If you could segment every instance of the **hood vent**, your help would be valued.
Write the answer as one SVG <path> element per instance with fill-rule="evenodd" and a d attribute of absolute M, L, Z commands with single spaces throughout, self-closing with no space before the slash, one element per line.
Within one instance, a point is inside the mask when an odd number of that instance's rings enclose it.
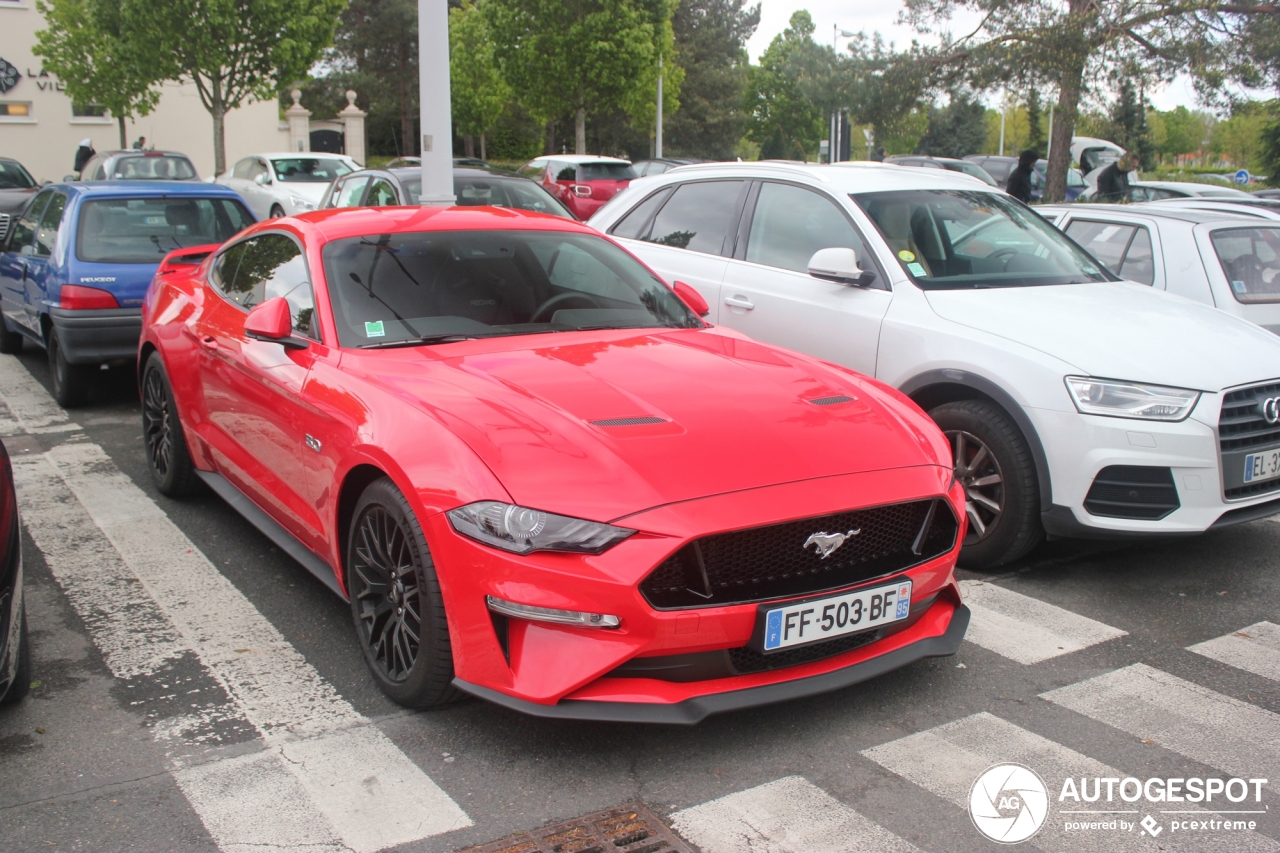
<path fill-rule="evenodd" d="M 647 425 L 667 423 L 667 419 L 651 416 L 638 416 L 634 417 L 625 417 L 588 421 L 593 425 L 604 427 L 621 427 Z"/>
<path fill-rule="evenodd" d="M 855 398 L 847 395 L 836 395 L 808 400 L 809 403 L 819 406 L 830 406 L 849 402 L 853 402 Z"/>

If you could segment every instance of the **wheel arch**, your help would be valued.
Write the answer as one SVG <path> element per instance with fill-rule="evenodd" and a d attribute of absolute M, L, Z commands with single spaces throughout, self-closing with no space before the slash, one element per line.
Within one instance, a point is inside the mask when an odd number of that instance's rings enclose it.
<path fill-rule="evenodd" d="M 349 536 L 349 530 L 356 505 L 361 495 L 370 484 L 381 478 L 392 476 L 379 466 L 366 462 L 362 462 L 353 466 L 345 475 L 339 490 L 337 505 L 336 530 L 338 542 L 337 558 L 341 568 L 343 589 L 349 595 L 348 579 L 346 575 L 345 559 Z"/>
<path fill-rule="evenodd" d="M 966 400 L 980 400 L 996 406 L 1012 419 L 1026 441 L 1031 452 L 1037 475 L 1041 512 L 1047 511 L 1052 505 L 1052 485 L 1046 452 L 1030 419 L 1021 405 L 1006 391 L 994 382 L 980 375 L 957 369 L 944 369 L 919 374 L 903 383 L 899 389 L 926 412 L 940 405 Z"/>

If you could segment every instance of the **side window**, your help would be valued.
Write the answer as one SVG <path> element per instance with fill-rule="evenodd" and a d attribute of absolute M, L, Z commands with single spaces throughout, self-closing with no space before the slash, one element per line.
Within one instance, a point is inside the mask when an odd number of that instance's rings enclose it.
<path fill-rule="evenodd" d="M 244 179 L 252 179 L 250 174 L 253 161 L 250 157 L 241 160 L 235 165 L 233 173 L 233 178 Z"/>
<path fill-rule="evenodd" d="M 38 194 L 14 226 L 8 242 L 8 250 L 19 252 L 32 245 L 41 215 L 54 193 L 48 191 Z"/>
<path fill-rule="evenodd" d="M 246 241 L 224 255 L 229 265 L 234 260 L 226 257 L 237 249 L 243 247 L 230 287 L 223 287 L 229 298 L 245 309 L 250 309 L 270 298 L 283 297 L 288 301 L 295 331 L 313 338 L 317 337 L 314 321 L 314 300 L 304 257 L 297 244 L 288 237 L 278 234 L 266 234 Z"/>
<path fill-rule="evenodd" d="M 615 225 L 611 232 L 615 236 L 624 238 L 641 239 L 647 236 L 649 224 L 655 211 L 663 204 L 670 194 L 668 189 L 656 193 L 643 201 Z"/>
<path fill-rule="evenodd" d="M 1066 233 L 1106 266 L 1112 272 L 1119 275 L 1125 252 L 1137 230 L 1138 226 L 1085 220 L 1074 220 L 1067 226 Z M 1150 252 L 1150 242 L 1148 237 L 1148 255 Z"/>
<path fill-rule="evenodd" d="M 324 208 L 334 208 L 338 206 L 338 202 L 345 182 L 343 179 L 337 179 L 334 183 L 324 203 Z"/>
<path fill-rule="evenodd" d="M 806 273 L 810 259 L 820 249 L 837 247 L 854 249 L 863 268 L 869 270 L 874 269 L 874 264 L 856 231 L 833 201 L 808 189 L 782 184 L 765 182 L 761 187 L 751 224 L 745 259 L 750 262 Z"/>
<path fill-rule="evenodd" d="M 565 164 L 561 163 L 552 165 L 556 170 L 556 175 L 555 177 L 557 181 L 568 181 L 572 182 L 577 180 L 577 167 L 573 164 Z"/>
<path fill-rule="evenodd" d="M 237 271 L 249 243 L 241 242 L 221 253 L 214 261 L 211 271 L 211 283 L 230 299 L 236 301 L 233 288 Z"/>
<path fill-rule="evenodd" d="M 544 176 L 547 165 L 547 161 L 542 159 L 535 159 L 527 164 L 520 170 L 520 174 L 535 181 L 541 181 Z"/>
<path fill-rule="evenodd" d="M 1119 272 L 1121 277 L 1148 285 L 1154 285 L 1154 265 L 1152 243 L 1150 235 L 1147 229 L 1143 227 L 1139 227 L 1130 243 Z"/>
<path fill-rule="evenodd" d="M 394 206 L 400 204 L 394 187 L 386 179 L 378 178 L 372 183 L 365 204 L 369 206 Z"/>
<path fill-rule="evenodd" d="M 36 235 L 35 248 L 35 255 L 42 257 L 49 257 L 52 253 L 68 198 L 60 193 L 55 193 L 42 214 Z"/>
<path fill-rule="evenodd" d="M 658 213 L 648 235 L 642 238 L 650 242 L 712 254 L 722 254 L 727 236 L 737 217 L 737 201 L 745 182 L 738 180 L 689 183 L 680 185 Z"/>
<path fill-rule="evenodd" d="M 106 160 L 104 159 L 98 163 L 96 167 L 93 171 L 92 180 L 104 180 L 107 178 L 106 171 Z"/>
<path fill-rule="evenodd" d="M 359 206 L 369 179 L 366 175 L 349 179 L 335 193 L 336 202 L 332 203 L 334 207 L 342 208 Z"/>

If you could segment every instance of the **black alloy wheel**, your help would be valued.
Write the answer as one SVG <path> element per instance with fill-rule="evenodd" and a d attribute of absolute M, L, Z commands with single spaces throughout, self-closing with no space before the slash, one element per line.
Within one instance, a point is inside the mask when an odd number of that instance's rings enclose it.
<path fill-rule="evenodd" d="M 965 489 L 967 529 L 960 556 L 960 563 L 967 568 L 989 568 L 1016 560 L 1031 550 L 1043 537 L 1040 515 L 1038 478 L 1029 445 L 1019 429 L 1002 409 L 984 400 L 963 400 L 939 406 L 928 413 L 947 436 L 952 448 L 955 477 Z"/>
<path fill-rule="evenodd" d="M 442 706 L 460 696 L 452 685 L 453 665 L 443 601 L 426 541 L 408 502 L 388 477 L 372 483 L 363 493 L 354 512 L 348 540 L 347 573 L 353 619 L 366 662 L 383 692 L 396 703 L 418 709 Z"/>
<path fill-rule="evenodd" d="M 147 361 L 142 380 L 142 419 L 144 446 L 149 470 L 159 491 L 167 496 L 178 497 L 191 493 L 198 484 L 198 476 L 190 456 L 175 405 L 171 387 L 158 352 L 153 352 Z"/>
<path fill-rule="evenodd" d="M 67 361 L 56 328 L 50 328 L 47 344 L 47 351 L 50 369 L 52 375 L 53 395 L 57 403 L 67 409 L 83 405 L 87 401 L 92 375 L 99 366 L 95 365 L 72 364 Z"/>

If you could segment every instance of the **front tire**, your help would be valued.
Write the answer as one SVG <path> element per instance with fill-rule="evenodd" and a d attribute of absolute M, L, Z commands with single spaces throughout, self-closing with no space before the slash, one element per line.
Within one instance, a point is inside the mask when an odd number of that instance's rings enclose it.
<path fill-rule="evenodd" d="M 953 451 L 955 476 L 965 488 L 968 526 L 959 561 L 965 568 L 989 568 L 1011 562 L 1025 555 L 1040 542 L 1044 532 L 1039 520 L 1039 490 L 1034 461 L 1028 443 L 1012 420 L 1000 409 L 984 401 L 968 400 L 944 404 L 928 413 L 948 438 Z"/>
<path fill-rule="evenodd" d="M 83 405 L 88 398 L 92 375 L 95 371 L 96 365 L 71 364 L 67 362 L 56 328 L 50 328 L 47 349 L 53 387 L 53 395 L 58 404 L 66 408 L 73 408 Z"/>
<path fill-rule="evenodd" d="M 345 566 L 354 624 L 366 663 L 382 691 L 393 701 L 408 708 L 421 709 L 440 707 L 458 699 L 461 694 L 452 686 L 453 660 L 443 599 L 424 534 L 405 497 L 387 477 L 368 485 L 357 503 L 350 528 Z"/>
<path fill-rule="evenodd" d="M 282 218 L 286 215 L 282 207 L 277 204 L 273 204 L 269 212 L 269 218 L 273 219 Z"/>
<path fill-rule="evenodd" d="M 142 412 L 144 448 L 150 473 L 157 488 L 164 495 L 177 498 L 190 494 L 198 485 L 198 476 L 188 450 L 170 384 L 159 352 L 154 352 L 149 356 L 144 370 L 142 386 Z"/>

